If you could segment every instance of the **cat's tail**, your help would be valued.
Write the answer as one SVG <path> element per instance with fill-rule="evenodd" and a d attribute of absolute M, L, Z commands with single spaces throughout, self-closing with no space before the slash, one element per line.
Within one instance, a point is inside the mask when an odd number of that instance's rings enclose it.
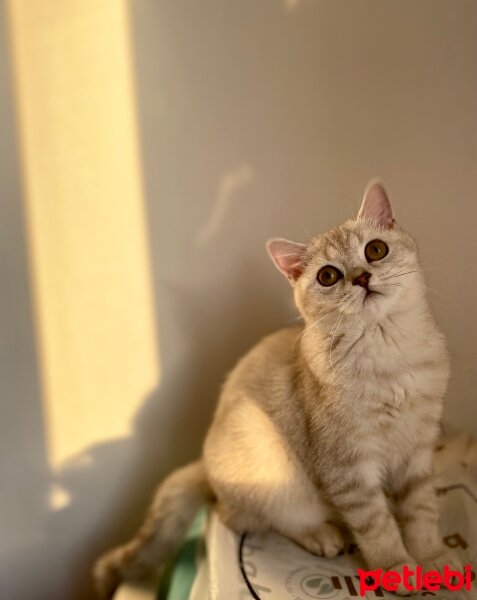
<path fill-rule="evenodd" d="M 134 538 L 127 543 L 112 550 L 101 557 L 94 566 L 93 575 L 97 593 L 101 599 L 110 599 L 122 581 L 141 581 L 156 576 L 166 560 L 172 555 L 179 545 L 199 507 L 213 498 L 213 493 L 208 483 L 203 461 L 197 461 L 175 471 L 164 480 L 158 488 L 144 523 Z"/>

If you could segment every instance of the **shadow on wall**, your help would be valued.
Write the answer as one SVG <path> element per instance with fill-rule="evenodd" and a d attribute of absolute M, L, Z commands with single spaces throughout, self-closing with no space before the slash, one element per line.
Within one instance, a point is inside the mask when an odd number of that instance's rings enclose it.
<path fill-rule="evenodd" d="M 31 572 L 44 537 L 45 505 L 49 480 L 42 412 L 40 384 L 37 374 L 34 331 L 27 266 L 27 251 L 22 210 L 20 177 L 16 157 L 15 123 L 11 94 L 4 93 L 0 109 L 0 179 L 2 186 L 0 201 L 0 279 L 2 283 L 0 298 L 0 377 L 1 403 L 0 432 L 1 447 L 0 466 L 0 598 L 20 597 L 21 583 L 10 584 L 12 573 L 20 582 L 25 570 Z M 0 3 L 0 89 L 10 91 L 9 70 L 3 7 Z"/>
<path fill-rule="evenodd" d="M 50 535 L 58 550 L 58 562 L 62 561 L 60 548 L 67 547 L 75 540 L 84 540 L 77 549 L 76 558 L 69 577 L 75 588 L 74 598 L 91 598 L 91 590 L 88 578 L 92 559 L 111 546 L 126 540 L 140 524 L 154 487 L 170 470 L 197 457 L 219 390 L 219 385 L 227 368 L 232 365 L 244 342 L 241 318 L 246 317 L 262 324 L 256 327 L 258 335 L 271 322 L 259 286 L 254 289 L 250 300 L 239 305 L 230 301 L 234 295 L 240 293 L 238 284 L 229 289 L 222 300 L 230 309 L 222 309 L 219 301 L 214 308 L 220 311 L 221 317 L 228 325 L 225 331 L 214 327 L 212 331 L 203 326 L 204 313 L 199 306 L 208 300 L 197 296 L 197 311 L 177 313 L 169 318 L 180 319 L 186 333 L 185 341 L 189 352 L 171 372 L 164 368 L 164 377 L 159 388 L 146 398 L 136 418 L 132 437 L 96 444 L 58 473 L 56 483 L 71 496 L 72 504 L 50 516 Z M 89 525 L 88 541 L 84 539 L 84 516 L 92 517 L 96 526 Z M 176 290 L 175 295 L 179 307 L 184 299 Z M 259 275 L 248 269 L 250 280 L 257 279 Z"/>

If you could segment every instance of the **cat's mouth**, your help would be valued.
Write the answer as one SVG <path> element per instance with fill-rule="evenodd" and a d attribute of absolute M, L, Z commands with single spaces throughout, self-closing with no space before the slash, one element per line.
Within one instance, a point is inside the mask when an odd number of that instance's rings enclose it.
<path fill-rule="evenodd" d="M 384 295 L 382 293 L 376 290 L 372 290 L 368 288 L 369 289 L 365 289 L 365 294 L 363 300 L 363 304 L 364 304 L 371 299 L 372 299 L 380 295 Z"/>

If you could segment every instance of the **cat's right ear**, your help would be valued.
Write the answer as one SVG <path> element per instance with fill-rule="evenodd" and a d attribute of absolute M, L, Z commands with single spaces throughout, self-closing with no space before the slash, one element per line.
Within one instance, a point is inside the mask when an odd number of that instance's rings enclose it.
<path fill-rule="evenodd" d="M 373 178 L 368 184 L 366 188 L 361 206 L 358 215 L 358 219 L 371 219 L 376 221 L 385 228 L 392 228 L 396 225 L 390 200 L 382 183 L 378 178 Z"/>
<path fill-rule="evenodd" d="M 298 243 L 282 238 L 275 238 L 267 241 L 267 250 L 276 266 L 289 280 L 292 286 L 302 273 L 304 268 L 304 259 L 307 246 L 304 244 Z"/>

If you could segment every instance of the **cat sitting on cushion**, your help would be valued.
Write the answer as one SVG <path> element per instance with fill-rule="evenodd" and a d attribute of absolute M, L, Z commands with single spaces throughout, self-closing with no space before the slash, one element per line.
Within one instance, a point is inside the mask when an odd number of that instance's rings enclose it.
<path fill-rule="evenodd" d="M 414 239 L 397 225 L 385 190 L 379 182 L 370 183 L 357 217 L 303 244 L 277 238 L 268 242 L 268 251 L 279 270 L 289 279 L 304 325 L 287 328 L 265 338 L 243 358 L 227 378 L 199 461 L 177 470 L 160 485 L 144 525 L 131 541 L 102 557 L 95 567 L 95 580 L 101 595 L 109 598 L 121 580 L 141 579 L 157 572 L 180 541 L 197 508 L 206 501 L 212 502 L 224 523 L 239 533 L 274 529 L 314 554 L 334 557 L 344 548 L 343 528 L 350 530 L 369 568 L 397 569 L 418 563 L 427 568 L 440 568 L 449 561 L 440 541 L 436 496 L 432 484 L 433 449 L 437 438 L 449 368 L 444 338 L 437 328 L 427 302 L 425 286 Z"/>

